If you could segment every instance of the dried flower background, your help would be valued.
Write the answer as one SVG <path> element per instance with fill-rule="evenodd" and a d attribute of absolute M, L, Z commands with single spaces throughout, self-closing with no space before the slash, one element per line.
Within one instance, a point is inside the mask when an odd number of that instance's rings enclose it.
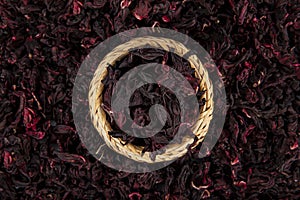
<path fill-rule="evenodd" d="M 189 1 L 142 1 L 68 0 L 0 0 L 0 153 L 1 157 L 0 174 L 0 199 L 173 199 L 299 199 L 300 160 L 299 156 L 300 70 L 299 56 L 300 52 L 300 1 L 245 0 Z M 71 92 L 76 73 L 81 63 L 89 52 L 100 42 L 113 35 L 122 31 L 143 26 L 159 26 L 177 30 L 188 35 L 197 41 L 208 51 L 215 61 L 224 80 L 228 97 L 229 110 L 221 138 L 209 156 L 201 160 L 197 159 L 197 154 L 189 154 L 165 168 L 151 173 L 139 174 L 128 174 L 110 169 L 95 160 L 82 145 L 74 128 L 71 109 Z"/>

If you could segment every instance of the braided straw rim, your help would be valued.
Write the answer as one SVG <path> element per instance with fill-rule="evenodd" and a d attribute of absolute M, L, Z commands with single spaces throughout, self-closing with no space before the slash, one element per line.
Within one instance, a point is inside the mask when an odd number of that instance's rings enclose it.
<path fill-rule="evenodd" d="M 105 56 L 98 66 L 98 67 L 90 84 L 89 93 L 89 105 L 93 124 L 108 146 L 113 150 L 122 155 L 139 162 L 154 163 L 169 161 L 180 157 L 187 153 L 187 146 L 192 144 L 194 141 L 193 149 L 201 142 L 202 142 L 208 130 L 210 122 L 212 118 L 213 108 L 213 86 L 206 70 L 196 55 L 190 55 L 187 59 L 193 69 L 194 67 L 196 76 L 201 81 L 199 87 L 200 91 L 205 91 L 204 96 L 206 101 L 195 124 L 192 128 L 192 131 L 197 138 L 197 141 L 190 137 L 183 137 L 181 144 L 169 144 L 164 153 L 157 155 L 154 161 L 150 158 L 150 152 L 145 152 L 142 156 L 142 147 L 130 144 L 131 143 L 124 145 L 124 141 L 119 138 L 114 138 L 107 133 L 112 130 L 110 124 L 106 119 L 106 115 L 104 111 L 101 107 L 102 99 L 102 92 L 104 88 L 104 84 L 100 81 L 107 75 L 106 65 L 114 66 L 116 62 L 120 60 L 127 55 L 131 49 L 149 47 L 171 51 L 181 57 L 190 51 L 181 43 L 171 39 L 158 37 L 147 36 L 145 37 L 136 38 L 118 46 Z"/>

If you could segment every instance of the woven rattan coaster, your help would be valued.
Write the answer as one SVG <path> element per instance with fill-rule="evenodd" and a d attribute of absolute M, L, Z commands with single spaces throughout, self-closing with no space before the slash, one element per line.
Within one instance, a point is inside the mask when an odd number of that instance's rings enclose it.
<path fill-rule="evenodd" d="M 190 137 L 183 137 L 181 144 L 176 144 L 168 145 L 168 148 L 163 153 L 156 156 L 155 160 L 152 160 L 150 156 L 150 152 L 146 152 L 142 154 L 143 147 L 130 144 L 123 145 L 121 139 L 112 137 L 108 134 L 112 129 L 109 122 L 106 119 L 106 115 L 104 111 L 101 107 L 102 99 L 102 94 L 104 87 L 101 81 L 107 74 L 106 68 L 107 64 L 114 66 L 116 62 L 128 55 L 129 51 L 134 48 L 143 48 L 148 47 L 160 49 L 167 51 L 170 51 L 182 57 L 191 51 L 181 43 L 171 39 L 147 36 L 147 37 L 136 38 L 118 46 L 105 56 L 98 66 L 98 67 L 90 84 L 89 93 L 89 103 L 91 116 L 93 124 L 101 136 L 109 147 L 118 153 L 129 158 L 139 162 L 153 163 L 173 160 L 186 154 L 188 145 L 193 144 L 192 148 L 196 147 L 201 142 L 202 142 L 208 130 L 210 122 L 212 118 L 213 108 L 213 91 L 212 84 L 209 78 L 207 71 L 202 64 L 196 55 L 190 55 L 187 59 L 193 69 L 194 67 L 196 77 L 201 80 L 199 87 L 200 91 L 205 91 L 204 97 L 206 101 L 195 124 L 192 129 L 192 131 L 196 137 L 197 141 Z"/>

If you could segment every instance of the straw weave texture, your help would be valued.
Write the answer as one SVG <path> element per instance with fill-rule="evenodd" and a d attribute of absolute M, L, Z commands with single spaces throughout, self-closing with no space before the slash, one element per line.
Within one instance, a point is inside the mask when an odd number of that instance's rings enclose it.
<path fill-rule="evenodd" d="M 142 156 L 142 151 L 143 147 L 130 144 L 123 145 L 124 142 L 119 138 L 114 138 L 107 133 L 112 130 L 110 124 L 106 119 L 106 115 L 104 111 L 101 107 L 102 99 L 102 93 L 105 86 L 100 82 L 107 74 L 106 68 L 108 64 L 114 66 L 116 62 L 128 55 L 130 50 L 134 48 L 142 48 L 151 46 L 153 48 L 162 49 L 166 51 L 171 51 L 181 57 L 190 51 L 189 49 L 179 42 L 166 38 L 161 38 L 148 36 L 148 37 L 135 38 L 123 44 L 118 46 L 105 56 L 98 66 L 98 67 L 90 84 L 89 93 L 89 103 L 92 122 L 99 133 L 109 147 L 120 154 L 139 162 L 153 163 L 173 160 L 182 156 L 188 151 L 187 146 L 193 143 L 192 148 L 196 147 L 200 142 L 202 142 L 208 130 L 210 122 L 212 118 L 213 108 L 213 87 L 208 75 L 207 71 L 203 66 L 201 62 L 196 55 L 192 55 L 187 59 L 192 67 L 195 71 L 196 77 L 201 80 L 199 87 L 200 91 L 205 91 L 204 98 L 206 99 L 206 103 L 200 111 L 200 114 L 195 125 L 193 126 L 192 130 L 197 138 L 196 142 L 194 142 L 194 138 L 187 137 L 183 138 L 181 144 L 171 144 L 167 146 L 166 150 L 163 154 L 157 155 L 154 161 L 150 158 L 150 152 L 146 152 Z"/>

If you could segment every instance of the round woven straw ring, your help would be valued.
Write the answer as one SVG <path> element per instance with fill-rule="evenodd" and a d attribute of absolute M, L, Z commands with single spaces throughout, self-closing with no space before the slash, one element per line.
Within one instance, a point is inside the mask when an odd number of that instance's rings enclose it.
<path fill-rule="evenodd" d="M 112 66 L 114 66 L 116 62 L 128 55 L 131 49 L 142 48 L 145 46 L 164 50 L 168 52 L 171 51 L 179 56 L 183 57 L 190 50 L 181 43 L 171 39 L 147 36 L 147 37 L 136 38 L 116 47 L 109 53 L 108 53 L 100 63 L 94 74 L 94 76 L 90 84 L 89 93 L 89 104 L 92 121 L 93 124 L 105 142 L 107 146 L 116 152 L 131 159 L 139 162 L 154 163 L 170 161 L 180 157 L 187 153 L 187 145 L 193 144 L 192 148 L 196 147 L 201 142 L 202 142 L 208 130 L 210 122 L 212 118 L 213 106 L 213 88 L 206 69 L 203 66 L 201 62 L 196 55 L 192 55 L 187 58 L 192 68 L 194 68 L 196 77 L 201 81 L 199 87 L 200 91 L 205 91 L 204 97 L 207 101 L 200 111 L 200 115 L 197 119 L 195 124 L 191 129 L 196 137 L 196 141 L 190 137 L 183 137 L 181 144 L 171 144 L 166 146 L 169 147 L 165 149 L 164 153 L 155 156 L 155 160 L 150 159 L 150 152 L 146 152 L 142 154 L 143 147 L 134 145 L 129 143 L 124 146 L 123 141 L 119 138 L 115 138 L 109 135 L 109 133 L 112 129 L 109 122 L 106 119 L 106 115 L 104 111 L 101 107 L 102 100 L 102 93 L 105 86 L 100 82 L 107 74 L 106 68 L 108 63 Z"/>

